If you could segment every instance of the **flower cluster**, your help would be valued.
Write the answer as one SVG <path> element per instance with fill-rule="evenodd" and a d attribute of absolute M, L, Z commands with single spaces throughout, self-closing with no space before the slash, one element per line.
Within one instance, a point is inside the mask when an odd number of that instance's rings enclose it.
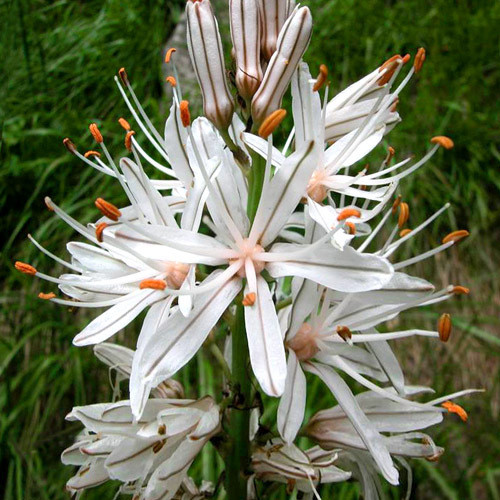
<path fill-rule="evenodd" d="M 380 473 L 390 484 L 399 484 L 399 466 L 409 469 L 405 457 L 422 457 L 435 461 L 443 451 L 421 430 L 441 422 L 445 411 L 467 418 L 465 411 L 450 400 L 470 390 L 428 401 L 428 388 L 407 385 L 389 341 L 412 336 L 430 337 L 447 342 L 451 329 L 450 315 L 442 314 L 435 330 L 411 329 L 380 334 L 383 324 L 407 309 L 443 302 L 469 290 L 456 284 L 437 291 L 430 282 L 403 272 L 411 265 L 446 250 L 468 234 L 465 230 L 451 232 L 437 247 L 403 261 L 395 258 L 398 248 L 416 236 L 448 208 L 448 204 L 412 229 L 406 228 L 410 206 L 396 195 L 400 181 L 427 163 L 439 148 L 451 149 L 453 142 L 445 136 L 432 137 L 430 150 L 420 159 L 395 161 L 395 150 L 389 147 L 376 169 L 363 163 L 365 155 L 375 156 L 385 135 L 401 120 L 397 108 L 400 94 L 413 75 L 422 69 L 426 51 L 419 49 L 411 66 L 409 56 L 395 55 L 330 100 L 327 67 L 322 65 L 315 79 L 303 59 L 312 34 L 312 15 L 307 7 L 295 6 L 293 0 L 229 0 L 232 45 L 232 78 L 228 78 L 219 30 L 210 0 L 188 0 L 186 7 L 189 52 L 202 93 L 204 115 L 192 120 L 190 106 L 183 96 L 175 65 L 175 48 L 166 52 L 173 97 L 163 136 L 152 124 L 137 97 L 123 67 L 115 80 L 142 138 L 120 117 L 129 155 L 115 162 L 96 123 L 88 128 L 101 150 L 81 153 L 68 138 L 63 143 L 72 154 L 102 174 L 116 178 L 128 198 L 130 205 L 119 208 L 101 197 L 94 202 L 103 217 L 84 226 L 47 197 L 46 206 L 88 241 L 68 242 L 69 262 L 57 257 L 30 236 L 36 247 L 69 270 L 56 278 L 20 261 L 17 269 L 57 285 L 64 298 L 53 293 L 40 293 L 41 298 L 64 306 L 106 309 L 73 338 L 76 346 L 94 345 L 95 355 L 116 372 L 118 380 L 129 380 L 130 400 L 120 400 L 117 387 L 113 402 L 73 408 L 67 419 L 80 421 L 86 429 L 62 456 L 63 462 L 81 467 L 66 486 L 75 493 L 113 478 L 124 483 L 119 492 L 134 494 L 134 499 L 201 498 L 214 495 L 214 486 L 203 484 L 199 489 L 187 473 L 192 462 L 208 441 L 215 445 L 226 463 L 227 498 L 241 498 L 241 483 L 248 498 L 255 498 L 268 482 L 278 482 L 318 498 L 320 485 L 358 477 L 368 498 L 378 497 Z M 185 399 L 183 387 L 173 378 L 210 338 L 226 384 L 221 402 L 207 395 L 198 400 Z M 319 411 L 305 424 L 307 372 L 319 378 L 339 405 Z M 260 427 L 256 391 L 278 399 L 277 432 Z M 147 310 L 133 350 L 106 341 Z M 291 88 L 293 127 L 282 149 L 275 147 L 273 135 L 286 118 L 281 99 Z M 315 441 L 318 446 L 302 452 L 295 441 L 300 432 Z M 368 390 L 355 396 L 346 380 L 352 379 Z"/>

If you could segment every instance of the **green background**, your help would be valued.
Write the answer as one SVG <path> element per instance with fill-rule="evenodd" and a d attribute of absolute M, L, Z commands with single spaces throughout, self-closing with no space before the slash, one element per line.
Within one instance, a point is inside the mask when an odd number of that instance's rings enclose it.
<path fill-rule="evenodd" d="M 48 195 L 83 223 L 97 218 L 92 200 L 103 195 L 118 203 L 124 200 L 116 184 L 82 165 L 62 147 L 62 138 L 68 136 L 84 150 L 94 148 L 86 126 L 93 120 L 99 124 L 113 153 L 123 154 L 123 132 L 116 121 L 119 116 L 129 117 L 111 77 L 124 65 L 147 112 L 161 131 L 169 104 L 162 90 L 161 52 L 184 6 L 182 1 L 141 1 L 137 0 L 67 1 L 18 0 L 0 2 L 0 206 L 1 210 L 0 383 L 0 495 L 7 500 L 68 498 L 63 485 L 73 471 L 59 463 L 59 454 L 80 428 L 63 420 L 72 405 L 106 401 L 111 394 L 106 368 L 96 361 L 90 349 L 73 347 L 70 340 L 92 315 L 84 311 L 68 311 L 36 299 L 38 292 L 52 290 L 48 285 L 13 271 L 13 260 L 24 260 L 53 275 L 60 272 L 25 239 L 28 231 L 53 252 L 64 257 L 64 244 L 76 235 L 44 208 L 43 197 Z M 500 164 L 500 36 L 500 3 L 496 1 L 407 0 L 399 1 L 310 0 L 316 29 L 306 59 L 314 73 L 322 62 L 329 66 L 332 89 L 336 92 L 373 69 L 393 53 L 414 53 L 420 45 L 428 50 L 424 70 L 404 91 L 398 108 L 404 120 L 387 138 L 400 159 L 412 153 L 419 157 L 426 151 L 431 136 L 445 133 L 455 139 L 455 150 L 438 153 L 428 165 L 401 184 L 401 191 L 411 210 L 410 227 L 419 223 L 449 199 L 454 207 L 401 254 L 401 258 L 433 247 L 450 230 L 468 228 L 472 236 L 445 255 L 409 269 L 441 286 L 451 283 L 469 286 L 472 293 L 440 307 L 410 312 L 391 324 L 391 328 L 413 325 L 432 327 L 441 311 L 451 312 L 455 323 L 451 341 L 443 346 L 424 338 L 400 342 L 396 348 L 410 383 L 431 384 L 439 394 L 469 387 L 485 387 L 486 393 L 461 400 L 471 417 L 465 425 L 451 414 L 432 436 L 448 450 L 438 464 L 416 461 L 413 499 L 500 499 L 499 381 L 500 362 L 498 259 Z M 214 370 L 209 353 L 201 352 L 181 375 L 189 396 L 219 393 L 219 373 Z M 213 450 L 208 449 L 193 468 L 214 479 L 221 468 Z M 333 402 L 323 387 L 313 382 L 309 397 L 317 406 L 328 406 Z M 358 499 L 356 486 L 348 484 L 333 489 L 335 499 Z M 87 494 L 87 498 L 111 498 L 115 485 Z M 132 325 L 118 339 L 132 345 L 136 329 Z M 391 498 L 399 498 L 403 490 L 387 489 Z M 282 490 L 275 498 L 285 498 Z"/>

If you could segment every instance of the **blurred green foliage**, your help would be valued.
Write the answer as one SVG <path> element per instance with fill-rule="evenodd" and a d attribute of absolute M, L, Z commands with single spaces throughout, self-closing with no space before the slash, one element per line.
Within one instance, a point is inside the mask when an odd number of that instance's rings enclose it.
<path fill-rule="evenodd" d="M 68 136 L 83 147 L 93 147 L 86 126 L 93 120 L 101 126 L 111 150 L 119 154 L 123 149 L 123 133 L 115 121 L 120 115 L 129 116 L 111 77 L 125 65 L 145 108 L 161 131 L 168 103 L 163 95 L 160 65 L 162 48 L 183 8 L 183 0 L 115 0 L 87 1 L 5 0 L 0 2 L 0 53 L 3 78 L 0 82 L 0 205 L 2 212 L 1 253 L 0 394 L 0 495 L 7 500 L 68 498 L 62 487 L 72 471 L 59 463 L 59 452 L 70 443 L 79 427 L 64 422 L 64 415 L 75 405 L 108 400 L 110 392 L 106 369 L 95 360 L 90 349 L 76 349 L 70 344 L 75 332 L 87 322 L 90 314 L 57 308 L 35 299 L 43 284 L 13 271 L 12 260 L 22 259 L 51 272 L 50 263 L 24 238 L 29 231 L 54 253 L 63 255 L 65 242 L 75 235 L 44 208 L 43 196 L 49 195 L 79 221 L 88 222 L 97 216 L 92 200 L 108 192 L 116 202 L 124 201 L 115 183 L 80 164 L 62 148 L 61 139 Z M 329 66 L 332 90 L 337 91 L 369 72 L 395 52 L 414 54 L 418 46 L 425 46 L 428 56 L 423 72 L 404 91 L 399 108 L 404 120 L 387 138 L 400 159 L 411 152 L 422 156 L 432 135 L 445 134 L 454 138 L 456 149 L 440 153 L 424 169 L 403 183 L 403 193 L 411 207 L 411 224 L 416 224 L 449 199 L 454 207 L 425 237 L 411 244 L 407 253 L 431 248 L 446 231 L 470 227 L 472 236 L 460 246 L 461 265 L 456 252 L 420 267 L 421 274 L 437 283 L 460 282 L 473 287 L 472 299 L 448 307 L 455 315 L 456 336 L 446 348 L 423 340 L 405 342 L 399 353 L 412 383 L 432 384 L 440 393 L 474 385 L 488 388 L 487 395 L 467 399 L 466 406 L 471 412 L 470 426 L 450 419 L 434 437 L 449 448 L 440 465 L 423 463 L 416 466 L 415 499 L 449 498 L 499 499 L 500 441 L 498 434 L 499 392 L 499 322 L 497 311 L 500 298 L 496 277 L 500 213 L 497 202 L 500 191 L 500 56 L 500 2 L 493 0 L 384 0 L 309 0 L 315 20 L 315 34 L 306 58 L 314 72 L 322 62 Z M 209 352 L 200 354 L 181 375 L 190 396 L 221 391 Z M 222 465 L 210 448 L 194 466 L 214 478 Z M 333 401 L 318 383 L 308 395 L 316 405 L 330 405 Z M 357 499 L 357 488 L 348 484 L 333 488 L 337 499 Z M 406 321 L 434 323 L 438 310 L 412 313 Z M 89 494 L 88 498 L 112 498 L 113 485 Z M 134 338 L 135 330 L 130 326 L 119 339 Z M 391 489 L 390 498 L 399 498 L 402 490 Z M 275 498 L 286 498 L 282 490 Z"/>

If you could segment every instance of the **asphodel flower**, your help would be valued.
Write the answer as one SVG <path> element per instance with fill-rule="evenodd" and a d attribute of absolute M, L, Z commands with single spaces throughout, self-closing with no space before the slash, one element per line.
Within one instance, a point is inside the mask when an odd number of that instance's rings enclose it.
<path fill-rule="evenodd" d="M 187 23 L 187 38 L 189 52 L 202 93 L 204 114 L 219 130 L 227 130 L 231 123 L 234 109 L 233 100 L 227 84 L 223 52 L 217 21 L 214 15 L 210 0 L 188 0 L 186 5 Z"/>
<path fill-rule="evenodd" d="M 209 396 L 199 400 L 167 399 L 150 399 L 139 422 L 133 418 L 128 401 L 75 407 L 66 418 L 70 421 L 79 421 L 86 427 L 77 442 L 63 452 L 61 458 L 64 464 L 79 466 L 79 470 L 67 483 L 67 489 L 74 494 L 112 479 L 124 483 L 119 491 L 132 494 L 144 500 L 155 500 L 161 498 L 172 498 L 188 479 L 187 472 L 191 464 L 207 442 L 220 431 L 220 415 L 218 407 Z"/>

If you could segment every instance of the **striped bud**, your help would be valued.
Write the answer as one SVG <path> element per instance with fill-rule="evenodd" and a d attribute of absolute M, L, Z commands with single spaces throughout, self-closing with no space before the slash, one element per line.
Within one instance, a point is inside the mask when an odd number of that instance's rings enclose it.
<path fill-rule="evenodd" d="M 278 38 L 276 50 L 269 63 L 262 82 L 252 101 L 252 116 L 255 124 L 260 125 L 265 118 L 280 107 L 282 98 L 299 63 L 309 43 L 312 31 L 312 17 L 310 11 L 306 6 L 295 10 L 283 27 Z"/>
<path fill-rule="evenodd" d="M 258 0 L 262 27 L 261 46 L 262 54 L 265 60 L 270 60 L 276 49 L 278 39 L 280 31 L 289 15 L 292 11 L 294 6 L 294 1 L 288 0 Z"/>
<path fill-rule="evenodd" d="M 235 82 L 239 93 L 245 100 L 251 99 L 257 90 L 262 80 L 263 75 L 260 60 L 260 43 L 261 33 L 260 18 L 257 0 L 230 0 L 230 13 L 231 35 L 236 63 L 236 68 Z"/>
<path fill-rule="evenodd" d="M 232 119 L 234 108 L 232 97 L 228 88 L 221 41 L 217 23 L 213 11 L 210 0 L 201 0 L 197 1 L 189 0 L 186 5 L 187 23 L 187 36 L 189 53 L 202 92 L 204 112 L 205 116 L 220 130 L 226 130 L 229 126 Z"/>

